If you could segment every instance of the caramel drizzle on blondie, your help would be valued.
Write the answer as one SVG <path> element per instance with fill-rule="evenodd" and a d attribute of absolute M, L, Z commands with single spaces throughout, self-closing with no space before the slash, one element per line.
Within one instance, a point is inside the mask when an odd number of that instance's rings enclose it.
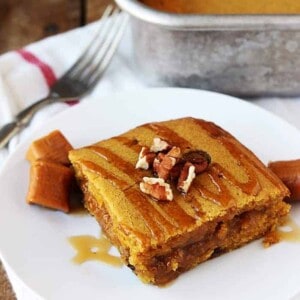
<path fill-rule="evenodd" d="M 142 171 L 140 170 L 136 170 L 134 165 L 127 161 L 121 158 L 121 157 L 110 150 L 106 148 L 99 146 L 89 146 L 88 149 L 102 157 L 105 156 L 107 161 L 112 165 L 116 167 L 120 170 L 130 175 L 130 177 L 137 181 L 140 180 L 141 175 Z"/>
<path fill-rule="evenodd" d="M 242 152 L 235 143 L 230 141 L 231 135 L 224 130 L 210 122 L 194 120 L 195 124 L 209 133 L 211 137 L 218 139 L 227 150 L 234 156 L 238 158 L 240 165 L 246 173 L 248 178 L 247 182 L 240 182 L 227 170 L 219 164 L 215 163 L 205 172 L 210 178 L 213 185 L 217 188 L 218 192 L 216 193 L 210 191 L 203 186 L 198 189 L 203 198 L 224 206 L 233 205 L 233 199 L 231 196 L 229 191 L 223 182 L 223 178 L 225 178 L 234 185 L 240 188 L 244 192 L 251 195 L 255 195 L 260 191 L 261 187 L 253 169 L 254 167 L 260 170 L 269 179 L 273 181 L 271 177 L 267 174 L 260 164 L 258 164 L 255 160 L 254 165 L 252 160 Z M 190 142 L 180 136 L 173 130 L 164 125 L 156 124 L 146 124 L 145 127 L 155 132 L 157 135 L 171 143 L 180 147 L 191 148 Z M 248 151 L 250 151 L 243 147 L 243 149 Z"/>
<path fill-rule="evenodd" d="M 110 172 L 106 170 L 98 165 L 89 161 L 82 161 L 82 165 L 87 167 L 94 172 L 105 178 L 114 182 L 122 189 L 125 194 L 131 201 L 131 203 L 140 214 L 150 232 L 151 232 L 152 236 L 159 239 L 162 238 L 163 231 L 162 229 L 172 230 L 173 225 L 164 218 L 155 210 L 153 208 L 144 195 L 137 190 L 131 188 L 127 182 L 120 179 L 115 176 Z"/>
<path fill-rule="evenodd" d="M 106 157 L 109 162 L 122 171 L 128 174 L 133 178 L 139 182 L 141 176 L 140 172 L 144 172 L 146 171 L 137 170 L 131 163 L 126 161 L 116 154 L 110 150 L 103 147 L 95 146 L 91 146 L 89 149 L 101 155 Z M 176 202 L 172 202 L 167 205 L 162 205 L 161 207 L 163 211 L 167 213 L 167 215 L 172 215 L 174 218 L 176 223 L 176 227 L 188 226 L 195 220 L 189 216 Z"/>
<path fill-rule="evenodd" d="M 193 189 L 191 189 L 188 194 L 185 195 L 185 201 L 188 202 L 194 213 L 196 218 L 199 219 L 203 218 L 205 215 L 205 213 L 200 203 L 197 199 L 193 193 Z"/>
<path fill-rule="evenodd" d="M 203 216 L 201 205 L 197 199 L 193 198 L 190 204 L 192 195 L 186 194 L 186 200 L 194 211 L 196 216 L 193 218 L 175 201 L 160 204 L 150 201 L 148 196 L 143 194 L 135 187 L 129 184 L 124 180 L 113 175 L 108 171 L 102 168 L 97 165 L 91 166 L 92 162 L 85 162 L 96 172 L 115 183 L 122 188 L 127 197 L 140 214 L 153 237 L 159 239 L 163 238 L 164 234 L 174 232 L 175 227 L 183 227 L 191 225 L 195 222 L 195 218 Z M 231 206 L 236 203 L 224 181 L 225 178 L 234 185 L 240 188 L 244 193 L 256 195 L 259 192 L 260 186 L 258 181 L 255 176 L 254 167 L 264 171 L 264 170 L 258 163 L 254 162 L 233 141 L 229 133 L 208 122 L 195 120 L 195 123 L 210 134 L 214 138 L 218 139 L 233 156 L 237 157 L 240 165 L 246 172 L 248 179 L 246 182 L 240 182 L 227 170 L 219 164 L 213 163 L 209 169 L 199 176 L 207 176 L 211 182 L 216 188 L 216 192 L 212 192 L 204 186 L 199 184 L 195 189 L 200 193 L 203 198 L 225 207 Z M 135 169 L 135 166 L 110 150 L 101 146 L 91 146 L 90 150 L 105 158 L 110 163 L 121 171 L 129 175 L 135 180 L 139 180 L 144 171 Z M 147 124 L 143 126 L 149 129 L 162 138 L 170 143 L 187 149 L 191 148 L 191 143 L 173 130 L 166 126 L 158 124 Z M 116 137 L 116 141 L 132 149 L 132 145 L 139 144 L 132 138 L 122 137 Z M 140 147 L 134 147 L 133 151 L 138 152 Z M 172 219 L 166 217 L 172 215 Z M 270 180 L 269 176 L 264 172 Z"/>
<path fill-rule="evenodd" d="M 162 125 L 155 123 L 151 123 L 149 124 L 145 124 L 144 127 L 149 129 L 156 133 L 157 135 L 171 144 L 179 147 L 183 150 L 185 148 L 190 148 L 191 144 L 185 139 L 179 135 L 173 130 L 163 125 Z"/>
<path fill-rule="evenodd" d="M 227 132 L 223 129 L 212 123 L 213 122 L 202 121 L 194 119 L 195 124 L 196 124 L 206 131 L 214 138 L 218 139 L 228 150 L 233 156 L 237 156 L 242 162 L 246 162 L 247 166 L 243 166 L 246 171 L 247 169 L 249 180 L 255 180 L 253 173 L 252 168 L 256 168 L 269 180 L 274 184 L 278 186 L 279 180 L 275 175 L 267 171 L 265 167 L 259 160 L 254 157 L 250 159 L 247 154 L 253 154 L 252 152 L 241 144 L 237 145 L 234 141 L 232 136 Z M 226 137 L 227 139 L 223 138 Z"/>
<path fill-rule="evenodd" d="M 168 235 L 174 231 L 176 227 L 185 227 L 193 224 L 195 220 L 184 211 L 176 202 L 172 203 L 167 203 L 171 205 L 162 205 L 161 208 L 167 215 L 172 213 L 174 221 L 169 220 L 156 209 L 147 196 L 143 194 L 135 187 L 130 185 L 125 181 L 115 176 L 110 172 L 96 164 L 87 160 L 82 161 L 82 165 L 103 177 L 117 184 L 123 191 L 127 198 L 140 214 L 151 234 L 153 238 L 159 239 L 164 239 L 164 234 Z M 109 161 L 114 161 L 116 167 L 122 158 L 118 157 L 115 155 L 108 154 L 109 150 L 106 151 L 102 151 L 101 156 L 105 155 Z M 96 149 L 100 152 L 100 146 Z M 133 166 L 129 167 L 129 163 L 127 163 L 129 168 L 134 168 Z M 95 148 L 89 150 L 95 151 Z M 125 165 L 125 160 L 122 164 Z"/>
<path fill-rule="evenodd" d="M 100 176 L 113 182 L 121 189 L 124 190 L 124 189 L 128 188 L 129 184 L 126 181 L 119 178 L 113 175 L 113 174 L 102 167 L 88 160 L 81 160 L 81 163 L 83 167 L 95 173 L 100 175 Z"/>
<path fill-rule="evenodd" d="M 235 185 L 240 187 L 245 193 L 252 195 L 257 195 L 258 193 L 261 189 L 261 187 L 255 176 L 255 174 L 252 168 L 251 167 L 247 168 L 245 165 L 248 163 L 242 158 L 240 161 L 241 165 L 244 169 L 246 173 L 248 178 L 248 182 L 241 182 L 237 181 L 235 177 L 223 167 L 219 164 L 217 163 L 213 163 L 211 167 L 212 170 L 213 168 L 216 173 L 217 173 L 220 180 L 216 180 L 216 182 L 220 182 L 222 178 L 226 178 L 227 179 Z"/>
<path fill-rule="evenodd" d="M 216 204 L 220 204 L 225 207 L 233 206 L 235 203 L 234 199 L 233 199 L 229 190 L 223 182 L 221 178 L 219 176 L 219 172 L 215 169 L 213 165 L 211 167 L 206 173 L 215 187 L 217 188 L 217 192 L 213 192 L 204 187 L 198 180 L 198 182 L 197 189 L 200 193 L 203 198 L 208 199 L 216 203 Z"/>
<path fill-rule="evenodd" d="M 128 147 L 132 150 L 138 154 L 140 151 L 140 146 L 137 140 L 135 139 L 123 136 L 117 136 L 112 138 L 113 139 L 124 145 Z"/>

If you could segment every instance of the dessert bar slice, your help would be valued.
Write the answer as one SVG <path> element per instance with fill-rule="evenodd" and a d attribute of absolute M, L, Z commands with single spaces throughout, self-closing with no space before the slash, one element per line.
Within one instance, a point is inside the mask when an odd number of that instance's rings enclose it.
<path fill-rule="evenodd" d="M 119 250 L 124 261 L 143 282 L 160 285 L 168 282 L 202 262 L 219 254 L 230 251 L 263 236 L 273 230 L 289 212 L 289 205 L 282 201 L 289 193 L 287 189 L 277 177 L 248 149 L 235 139 L 232 135 L 213 123 L 189 117 L 168 121 L 144 124 L 123 134 L 80 149 L 70 151 L 69 157 L 84 195 L 84 204 L 91 214 L 97 219 L 106 235 Z M 189 158 L 194 153 L 202 153 L 207 165 L 198 173 L 198 161 Z M 157 167 L 167 169 L 162 176 Z M 168 160 L 170 164 L 164 162 Z"/>

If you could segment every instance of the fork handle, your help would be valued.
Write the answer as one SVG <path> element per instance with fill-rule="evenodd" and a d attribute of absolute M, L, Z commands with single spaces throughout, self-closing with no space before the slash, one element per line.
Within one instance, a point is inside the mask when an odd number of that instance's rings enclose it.
<path fill-rule="evenodd" d="M 34 103 L 17 114 L 12 122 L 9 123 L 4 125 L 0 130 L 0 149 L 4 148 L 13 137 L 19 133 L 26 127 L 29 125 L 35 113 L 43 107 L 51 103 L 57 102 L 59 100 L 56 98 L 52 98 L 46 97 Z"/>

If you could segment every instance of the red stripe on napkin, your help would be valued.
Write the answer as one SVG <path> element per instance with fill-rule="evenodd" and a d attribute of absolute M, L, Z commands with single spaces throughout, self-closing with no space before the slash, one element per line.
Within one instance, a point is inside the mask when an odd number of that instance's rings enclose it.
<path fill-rule="evenodd" d="M 29 63 L 34 65 L 39 68 L 49 88 L 57 81 L 57 78 L 52 68 L 46 63 L 41 60 L 36 56 L 32 53 L 27 50 L 23 49 L 18 49 L 20 50 L 15 51 L 20 54 L 22 58 L 28 62 Z M 73 100 L 66 101 L 67 104 L 71 106 L 77 104 L 79 101 L 75 99 Z"/>
<path fill-rule="evenodd" d="M 72 106 L 79 103 L 79 100 L 73 99 L 75 100 L 70 100 L 66 101 L 67 104 L 71 106 Z"/>
<path fill-rule="evenodd" d="M 57 79 L 54 72 L 50 66 L 44 62 L 42 61 L 32 53 L 24 49 L 20 49 L 16 51 L 22 56 L 22 58 L 25 60 L 29 63 L 33 64 L 33 65 L 37 66 L 43 75 L 46 81 L 48 86 L 51 87 L 57 80 Z"/>

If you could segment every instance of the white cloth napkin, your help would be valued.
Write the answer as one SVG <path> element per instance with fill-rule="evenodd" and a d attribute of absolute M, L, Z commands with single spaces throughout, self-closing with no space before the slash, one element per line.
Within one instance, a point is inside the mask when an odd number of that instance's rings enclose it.
<path fill-rule="evenodd" d="M 68 69 L 80 54 L 93 36 L 100 22 L 96 22 L 91 25 L 49 38 L 30 45 L 18 51 L 12 51 L 0 56 L 0 126 L 11 120 L 16 113 L 33 102 L 47 95 L 50 85 Z M 104 76 L 99 83 L 93 93 L 101 95 L 144 87 L 147 85 L 141 81 L 135 69 L 132 54 L 130 33 L 129 29 L 121 42 L 120 46 Z M 261 99 L 251 100 L 251 102 L 277 114 L 296 126 L 300 129 L 300 98 L 287 99 L 273 98 L 271 99 Z M 66 109 L 68 109 L 69 105 L 60 103 L 47 107 L 37 114 L 28 128 L 24 132 L 13 139 L 9 145 L 8 149 L 0 150 L 0 167 L 6 159 L 9 153 L 12 153 L 17 145 L 29 135 L 31 131 L 39 126 L 48 120 L 54 115 Z M 19 280 L 15 277 L 13 272 L 6 266 L 10 278 L 17 295 L 18 299 L 34 299 L 32 295 Z"/>
<path fill-rule="evenodd" d="M 49 88 L 76 60 L 84 50 L 91 40 L 100 24 L 96 22 L 91 25 L 49 38 L 43 40 L 32 44 L 20 50 L 10 52 L 0 56 L 0 126 L 10 121 L 17 112 L 34 102 L 44 97 L 48 94 Z M 93 92 L 102 95 L 122 90 L 128 90 L 144 86 L 136 74 L 132 60 L 130 42 L 130 31 L 127 30 L 119 48 L 105 74 Z M 68 104 L 59 103 L 48 107 L 39 112 L 35 117 L 28 128 L 10 142 L 8 149 L 0 150 L 0 167 L 9 153 L 13 151 L 19 142 L 25 139 L 33 129 L 37 127 L 49 119 L 53 115 L 67 108 Z"/>

